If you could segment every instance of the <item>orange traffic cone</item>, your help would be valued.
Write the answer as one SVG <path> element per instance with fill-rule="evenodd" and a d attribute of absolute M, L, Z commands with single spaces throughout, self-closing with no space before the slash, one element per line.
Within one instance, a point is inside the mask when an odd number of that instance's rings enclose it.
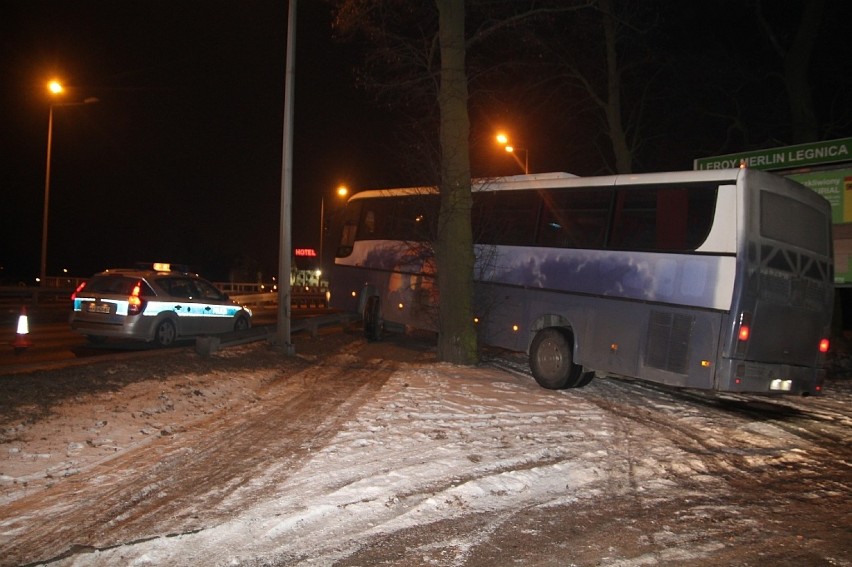
<path fill-rule="evenodd" d="M 13 341 L 12 345 L 16 354 L 20 353 L 27 349 L 32 344 L 28 336 L 29 332 L 28 323 L 28 319 L 25 306 L 24 306 L 18 319 L 16 339 Z"/>

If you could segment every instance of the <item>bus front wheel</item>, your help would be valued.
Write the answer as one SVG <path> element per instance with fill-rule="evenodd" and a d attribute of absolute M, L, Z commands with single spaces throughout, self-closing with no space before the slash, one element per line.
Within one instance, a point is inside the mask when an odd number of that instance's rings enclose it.
<path fill-rule="evenodd" d="M 530 366 L 534 378 L 542 387 L 553 390 L 580 387 L 587 384 L 593 374 L 583 372 L 582 367 L 574 364 L 570 334 L 555 328 L 547 328 L 538 332 L 530 347 Z"/>
<path fill-rule="evenodd" d="M 376 341 L 380 340 L 382 327 L 380 316 L 380 300 L 378 296 L 372 296 L 367 299 L 363 316 L 365 338 L 369 341 Z"/>

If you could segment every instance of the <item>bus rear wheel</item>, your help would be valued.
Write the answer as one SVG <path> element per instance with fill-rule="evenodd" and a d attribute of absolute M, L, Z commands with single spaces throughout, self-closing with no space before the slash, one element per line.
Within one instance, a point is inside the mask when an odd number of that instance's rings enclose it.
<path fill-rule="evenodd" d="M 364 336 L 369 341 L 377 341 L 381 339 L 382 324 L 380 317 L 380 300 L 378 296 L 372 296 L 367 299 L 364 309 L 363 319 L 364 327 Z"/>
<path fill-rule="evenodd" d="M 584 372 L 582 367 L 573 363 L 573 352 L 569 333 L 555 328 L 547 328 L 538 332 L 530 347 L 530 366 L 534 378 L 542 387 L 555 390 L 560 389 L 582 387 L 589 383 L 594 373 Z"/>

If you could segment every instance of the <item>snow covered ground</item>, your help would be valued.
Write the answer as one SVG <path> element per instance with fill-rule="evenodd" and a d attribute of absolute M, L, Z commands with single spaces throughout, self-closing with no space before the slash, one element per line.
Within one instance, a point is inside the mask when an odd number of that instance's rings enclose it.
<path fill-rule="evenodd" d="M 231 522 L 173 540 L 158 539 L 138 546 L 138 558 L 155 565 L 188 560 L 197 564 L 212 564 L 226 557 L 232 565 L 257 557 L 310 558 L 306 563 L 327 564 L 347 556 L 371 537 L 474 512 L 498 512 L 541 503 L 565 501 L 592 496 L 596 486 L 611 484 L 606 464 L 607 454 L 598 441 L 614 433 L 601 423 L 600 409 L 583 403 L 566 407 L 565 400 L 493 371 L 461 369 L 446 365 L 404 368 L 394 374 L 374 401 L 361 409 L 358 416 L 281 488 L 281 498 L 258 505 Z M 576 421 L 588 425 L 575 433 L 565 433 L 565 421 Z M 274 482 L 278 472 L 274 469 L 254 482 L 262 484 Z M 462 547 L 477 545 L 471 540 Z"/>
<path fill-rule="evenodd" d="M 305 457 L 298 460 L 270 456 L 262 471 L 238 486 L 211 485 L 208 490 L 226 492 L 219 508 L 236 511 L 224 519 L 204 509 L 190 510 L 201 526 L 180 533 L 152 533 L 135 541 L 113 541 L 107 545 L 73 541 L 82 547 L 48 563 L 62 566 L 130 565 L 318 565 L 371 564 L 365 550 L 399 534 L 417 532 L 416 543 L 405 544 L 405 560 L 385 564 L 428 565 L 532 564 L 506 551 L 505 562 L 486 563 L 477 559 L 484 545 L 495 546 L 523 512 L 558 513 L 623 500 L 644 511 L 643 521 L 635 520 L 630 544 L 604 528 L 625 519 L 600 520 L 600 548 L 553 555 L 552 565 L 588 564 L 618 566 L 725 563 L 743 539 L 769 539 L 769 545 L 788 545 L 799 555 L 825 565 L 851 565 L 849 540 L 826 547 L 810 526 L 762 527 L 760 503 L 742 492 L 749 484 L 772 495 L 804 469 L 826 481 L 810 485 L 804 503 L 781 513 L 800 511 L 809 523 L 822 512 L 834 519 L 836 532 L 849 534 L 852 454 L 848 448 L 833 465 L 826 465 L 827 452 L 841 449 L 852 422 L 852 393 L 845 383 L 822 398 L 782 402 L 766 416 L 756 418 L 752 410 L 732 412 L 717 401 L 701 402 L 613 380 L 596 380 L 582 390 L 554 392 L 541 389 L 527 376 L 491 366 L 468 368 L 436 363 L 428 351 L 396 363 L 376 393 L 354 396 L 345 421 L 334 415 L 321 416 L 337 429 L 329 438 L 300 440 Z M 277 384 L 275 367 L 210 372 L 136 381 L 108 399 L 122 399 L 122 415 L 136 414 L 159 398 L 156 424 L 148 419 L 141 428 L 158 428 L 162 434 L 140 433 L 139 419 L 120 419 L 101 395 L 77 398 L 77 408 L 100 406 L 100 427 L 120 453 L 151 443 L 179 443 L 183 431 L 215 412 L 244 413 L 244 419 L 344 372 L 368 372 L 387 366 L 395 348 L 354 341 L 329 356 L 308 355 L 306 366 Z M 0 557 L 31 520 L 13 514 L 22 495 L 14 462 L 27 447 L 23 433 L 15 441 L 7 428 L 6 461 L 0 460 Z M 76 439 L 66 432 L 64 463 L 77 459 L 67 480 L 102 465 L 105 458 L 90 437 Z M 459 522 L 476 517 L 476 528 L 430 534 L 430 526 Z M 830 416 L 829 430 L 801 420 L 802 414 Z M 250 345 L 221 354 L 227 358 L 250 356 L 263 346 Z M 566 538 L 565 533 L 539 534 L 529 529 L 529 538 Z M 654 507 L 677 511 L 665 518 L 654 518 Z M 59 411 L 42 421 L 44 428 L 66 415 Z M 97 411 L 85 415 L 88 428 L 96 427 Z M 187 399 L 208 399 L 205 408 L 190 406 Z M 152 498 L 165 498 L 152 479 Z M 835 443 L 828 450 L 820 431 Z M 47 559 L 32 549 L 29 558 Z M 257 498 L 260 489 L 273 497 Z M 77 455 L 68 456 L 72 442 Z"/>

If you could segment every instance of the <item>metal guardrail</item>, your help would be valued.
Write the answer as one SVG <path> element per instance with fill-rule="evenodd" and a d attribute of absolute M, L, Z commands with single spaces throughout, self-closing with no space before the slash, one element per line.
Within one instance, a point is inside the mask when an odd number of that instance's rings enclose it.
<path fill-rule="evenodd" d="M 202 336 L 196 337 L 195 351 L 202 356 L 209 356 L 222 348 L 265 340 L 269 342 L 276 342 L 277 336 L 274 327 L 254 327 L 248 330 L 230 333 L 224 335 Z M 291 332 L 308 331 L 313 338 L 318 335 L 320 328 L 339 324 L 345 329 L 354 321 L 358 320 L 358 315 L 343 312 L 303 319 L 294 322 L 291 328 Z"/>
<path fill-rule="evenodd" d="M 49 291 L 54 293 L 68 291 L 69 295 L 83 282 L 89 277 L 56 276 L 46 277 L 41 285 L 30 286 L 21 282 L 16 285 L 0 285 L 0 294 L 32 295 Z M 268 293 L 275 291 L 274 285 L 255 282 L 213 282 L 216 287 L 228 294 L 247 293 Z M 291 284 L 293 291 L 303 290 L 314 292 L 325 292 L 328 288 L 328 281 L 320 281 L 316 278 L 307 278 L 300 271 L 294 278 Z"/>
<path fill-rule="evenodd" d="M 291 306 L 295 308 L 328 308 L 328 297 L 325 292 L 315 291 L 298 291 L 294 289 L 291 293 Z M 251 307 L 269 306 L 278 304 L 278 293 L 268 292 L 264 293 L 258 293 L 236 294 L 229 295 L 230 299 L 239 304 Z"/>
<path fill-rule="evenodd" d="M 235 294 L 264 293 L 271 293 L 272 289 L 269 285 L 257 283 L 231 282 L 213 282 L 220 290 L 230 295 Z"/>
<path fill-rule="evenodd" d="M 69 299 L 75 288 L 48 288 L 50 287 L 43 288 L 19 286 L 0 286 L 0 302 L 7 303 L 11 301 L 36 305 L 43 302 L 50 301 L 60 301 Z"/>
<path fill-rule="evenodd" d="M 43 287 L 23 286 L 0 286 L 0 303 L 22 303 L 32 305 L 37 305 L 44 302 L 64 301 L 69 299 L 83 278 L 54 278 Z M 216 283 L 215 285 L 230 296 L 237 303 L 253 307 L 278 304 L 278 291 L 271 291 L 260 284 L 252 283 L 230 283 Z M 291 292 L 291 303 L 294 308 L 328 308 L 327 290 L 322 288 L 304 287 L 292 287 Z"/>

